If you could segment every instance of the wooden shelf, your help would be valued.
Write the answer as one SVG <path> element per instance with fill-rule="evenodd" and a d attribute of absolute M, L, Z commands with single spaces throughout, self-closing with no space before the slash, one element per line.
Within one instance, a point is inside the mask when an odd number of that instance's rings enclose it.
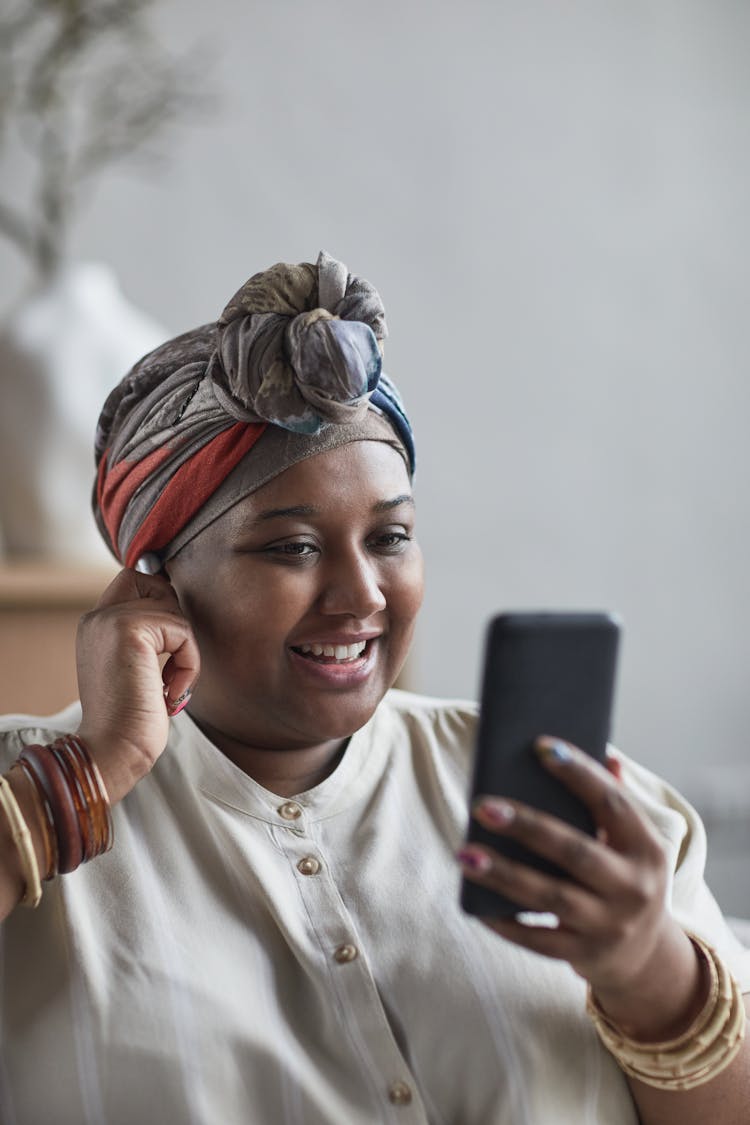
<path fill-rule="evenodd" d="M 75 634 L 80 616 L 91 608 L 117 572 L 117 565 L 92 567 L 53 560 L 14 559 L 0 562 L 0 713 L 46 714 L 58 710 L 77 697 L 75 665 Z"/>
<path fill-rule="evenodd" d="M 85 567 L 65 562 L 57 563 L 46 560 L 29 559 L 0 562 L 0 609 L 39 607 L 84 607 L 95 603 L 102 591 L 119 571 L 114 561 L 111 569 L 105 566 Z"/>

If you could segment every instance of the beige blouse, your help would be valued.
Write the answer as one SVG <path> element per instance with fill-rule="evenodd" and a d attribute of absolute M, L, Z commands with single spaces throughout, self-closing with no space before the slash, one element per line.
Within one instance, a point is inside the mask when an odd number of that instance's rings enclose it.
<path fill-rule="evenodd" d="M 111 853 L 48 885 L 38 911 L 18 909 L 0 927 L 0 1120 L 3 1125 L 355 1125 L 384 1122 L 401 1125 L 637 1125 L 627 1083 L 600 1045 L 584 1012 L 584 985 L 569 966 L 528 953 L 499 939 L 458 907 L 459 874 L 453 856 L 465 829 L 467 776 L 477 708 L 391 691 L 370 722 L 354 736 L 338 768 L 322 784 L 290 801 L 264 790 L 233 765 L 205 738 L 184 712 L 173 721 L 169 746 L 150 775 L 114 810 L 116 842 Z M 624 759 L 624 780 L 661 833 L 674 870 L 672 901 L 677 918 L 719 947 L 750 991 L 750 958 L 733 938 L 702 879 L 706 837 L 695 813 L 671 788 L 643 769 Z M 47 721 L 7 717 L 0 726 L 0 770 L 8 769 L 24 741 L 46 741 L 78 724 L 76 706 Z"/>

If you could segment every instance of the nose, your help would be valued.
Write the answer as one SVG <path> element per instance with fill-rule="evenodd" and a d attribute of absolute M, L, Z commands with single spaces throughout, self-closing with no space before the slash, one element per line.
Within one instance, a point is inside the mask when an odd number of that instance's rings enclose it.
<path fill-rule="evenodd" d="M 362 620 L 386 608 L 387 602 L 381 586 L 377 569 L 369 559 L 359 554 L 330 561 L 326 569 L 324 586 L 319 599 L 319 608 L 322 613 L 332 615 L 348 615 Z"/>

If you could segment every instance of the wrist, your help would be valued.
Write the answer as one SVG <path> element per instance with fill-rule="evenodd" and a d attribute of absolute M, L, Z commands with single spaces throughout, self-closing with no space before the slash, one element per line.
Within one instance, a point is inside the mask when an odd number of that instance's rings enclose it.
<path fill-rule="evenodd" d="M 651 954 L 633 977 L 621 985 L 600 987 L 592 982 L 592 991 L 600 1008 L 612 1022 L 631 1038 L 645 1042 L 656 1042 L 677 1036 L 689 1027 L 706 1002 L 710 985 L 705 965 L 689 937 L 670 916 L 666 922 Z"/>
<path fill-rule="evenodd" d="M 704 969 L 708 984 L 706 998 L 690 1024 L 668 1038 L 643 1040 L 629 1035 L 604 1012 L 590 988 L 587 1002 L 587 1011 L 605 1048 L 609 1051 L 625 1074 L 643 1084 L 665 1091 L 674 1092 L 691 1090 L 712 1082 L 729 1067 L 742 1050 L 747 1027 L 747 1018 L 740 986 L 719 954 L 701 938 L 693 934 L 690 941 Z"/>

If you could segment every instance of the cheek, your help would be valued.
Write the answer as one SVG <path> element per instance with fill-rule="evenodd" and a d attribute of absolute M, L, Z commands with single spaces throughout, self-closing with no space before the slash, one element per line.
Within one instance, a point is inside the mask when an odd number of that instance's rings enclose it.
<path fill-rule="evenodd" d="M 412 626 L 423 601 L 424 589 L 424 570 L 421 552 L 417 547 L 413 556 L 394 581 L 390 592 L 389 599 L 391 614 L 405 626 Z"/>
<path fill-rule="evenodd" d="M 247 630 L 248 622 L 259 622 L 263 620 L 260 611 L 261 607 L 256 596 L 247 591 L 239 591 L 226 586 L 220 581 L 214 581 L 197 588 L 188 588 L 180 593 L 179 598 L 182 609 L 193 629 L 200 646 L 231 636 L 243 627 Z"/>
<path fill-rule="evenodd" d="M 194 629 L 199 645 L 225 646 L 230 639 L 255 637 L 265 647 L 291 626 L 305 610 L 310 600 L 309 584 L 290 571 L 270 571 L 265 568 L 259 568 L 252 573 L 244 571 L 242 576 L 227 580 L 219 573 L 199 589 L 194 587 L 180 593 L 180 601 L 184 612 Z"/>

